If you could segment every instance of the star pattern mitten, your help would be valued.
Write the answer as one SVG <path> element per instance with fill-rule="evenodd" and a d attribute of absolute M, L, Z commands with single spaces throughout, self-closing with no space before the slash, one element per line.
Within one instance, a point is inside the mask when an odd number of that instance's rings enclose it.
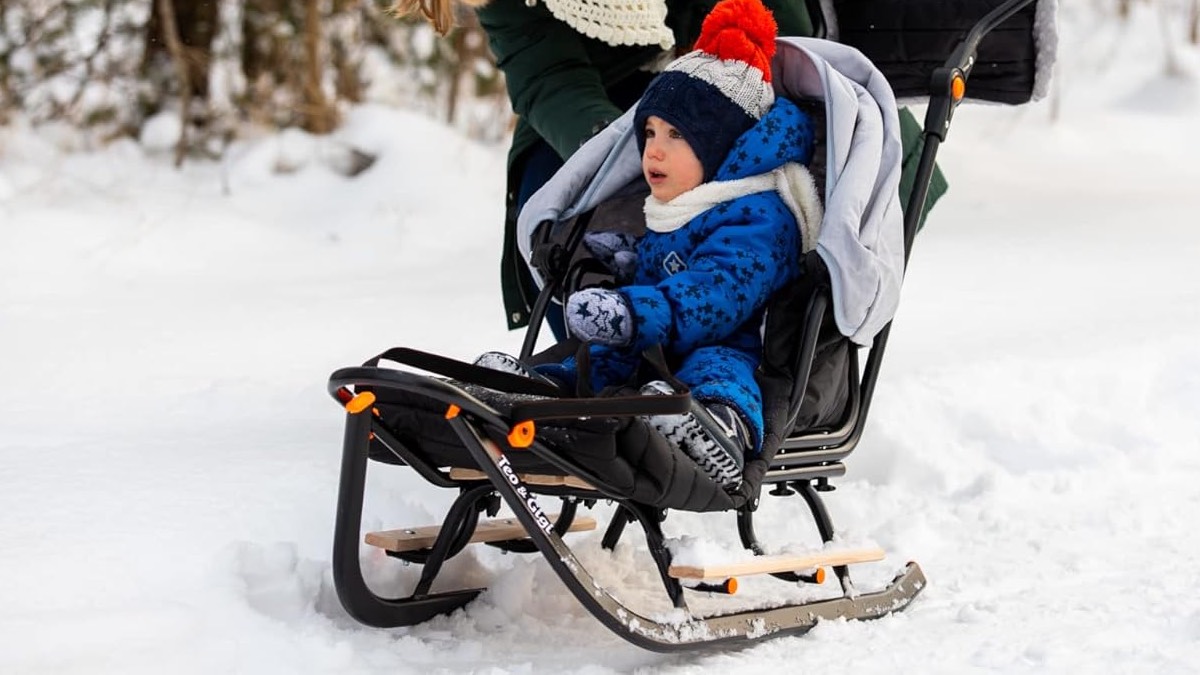
<path fill-rule="evenodd" d="M 600 231 L 584 234 L 583 244 L 588 251 L 612 273 L 618 285 L 625 285 L 633 281 L 637 265 L 637 255 L 636 248 L 637 238 L 631 234 L 611 231 Z"/>
<path fill-rule="evenodd" d="M 582 340 L 610 346 L 626 346 L 632 342 L 633 332 L 633 318 L 629 303 L 621 293 L 612 290 L 596 288 L 589 288 L 576 292 L 570 296 L 567 303 L 566 318 L 570 333 Z"/>

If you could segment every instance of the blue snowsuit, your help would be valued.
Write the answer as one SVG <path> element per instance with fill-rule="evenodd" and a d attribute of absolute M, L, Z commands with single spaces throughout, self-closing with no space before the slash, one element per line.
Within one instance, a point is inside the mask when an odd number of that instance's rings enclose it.
<path fill-rule="evenodd" d="M 629 303 L 636 321 L 632 344 L 621 348 L 593 345 L 590 350 L 592 386 L 598 391 L 609 385 L 630 384 L 644 349 L 661 343 L 668 359 L 680 363 L 675 375 L 689 387 L 696 401 L 724 403 L 737 410 L 750 427 L 756 452 L 761 450 L 763 427 L 761 392 L 754 377 L 762 355 L 761 323 L 765 306 L 772 294 L 798 276 L 802 237 L 796 219 L 777 192 L 765 191 L 736 197 L 712 207 L 671 232 L 648 231 L 638 242 L 638 264 L 633 284 L 618 288 Z M 812 119 L 787 99 L 779 99 L 758 122 L 738 139 L 712 180 L 729 181 L 769 172 L 791 161 L 807 166 L 813 151 Z M 573 376 L 577 364 L 572 356 L 551 374 Z"/>

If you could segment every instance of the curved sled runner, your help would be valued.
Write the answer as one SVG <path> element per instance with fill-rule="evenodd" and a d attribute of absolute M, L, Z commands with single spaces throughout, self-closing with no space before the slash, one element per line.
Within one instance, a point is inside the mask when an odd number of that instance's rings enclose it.
<path fill-rule="evenodd" d="M 837 264 L 813 250 L 804 257 L 805 274 L 768 305 L 759 381 L 764 397 L 765 438 L 762 455 L 747 461 L 742 485 L 726 491 L 649 427 L 644 415 L 694 413 L 703 421 L 707 414 L 686 395 L 570 397 L 544 382 L 408 349 L 392 349 L 359 366 L 332 373 L 328 391 L 347 411 L 332 561 L 335 586 L 343 606 L 358 622 L 377 627 L 411 626 L 466 605 L 484 589 L 432 592 L 433 584 L 446 561 L 474 542 L 516 553 L 539 552 L 580 604 L 613 632 L 639 647 L 662 652 L 713 647 L 803 633 L 824 619 L 871 619 L 904 609 L 927 583 L 919 565 L 910 561 L 884 588 L 864 593 L 852 583 L 849 566 L 884 558 L 879 549 L 821 550 L 811 555 L 767 556 L 757 537 L 753 521 L 765 486 L 771 496 L 801 496 L 824 543 L 834 541 L 835 528 L 822 499 L 861 438 L 890 330 L 890 315 L 867 348 L 854 343 L 839 326 Z M 421 576 L 409 597 L 385 598 L 368 589 L 360 567 L 361 523 L 367 467 L 371 463 L 407 466 L 430 483 L 459 493 L 440 526 L 367 533 L 367 542 L 395 558 L 422 566 Z M 901 274 L 922 215 L 938 149 L 973 68 L 983 35 L 1011 19 L 1027 17 L 1032 0 L 1009 0 L 998 5 L 970 30 L 947 62 L 933 73 L 916 181 L 895 236 Z M 672 611 L 649 617 L 626 606 L 588 571 L 566 541 L 571 532 L 596 528 L 596 521 L 578 513 L 602 500 L 615 503 L 601 546 L 613 550 L 630 522 L 640 525 Z M 576 197 L 548 223 L 563 225 L 555 238 L 538 229 L 531 256 L 543 285 L 521 356 L 523 362 L 557 361 L 575 345 L 562 344 L 535 355 L 535 338 L 551 298 L 569 295 L 589 272 L 588 262 L 573 255 L 597 203 Z M 710 567 L 674 565 L 660 524 L 672 510 L 736 513 L 739 539 L 754 558 Z M 731 594 L 742 574 L 767 574 L 789 584 L 823 584 L 826 568 L 832 568 L 841 586 L 837 597 L 701 615 L 687 609 L 688 592 Z M 626 184 L 629 176 L 612 171 L 613 153 L 595 155 L 598 168 Z M 661 354 L 646 353 L 647 365 L 665 370 Z M 498 514 L 502 502 L 514 512 L 511 518 L 484 521 Z M 558 513 L 548 513 L 542 502 L 560 500 Z M 615 148 L 623 131 L 616 127 L 608 140 Z M 404 369 L 379 367 L 381 359 L 400 364 Z M 869 351 L 862 367 L 857 363 L 860 347 Z M 788 38 L 781 47 L 812 43 Z M 592 198 L 599 192 L 594 183 L 586 190 Z"/>

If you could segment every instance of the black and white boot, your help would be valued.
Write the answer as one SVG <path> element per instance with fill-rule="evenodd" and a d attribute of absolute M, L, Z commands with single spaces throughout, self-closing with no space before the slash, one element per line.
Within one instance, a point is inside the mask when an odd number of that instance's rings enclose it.
<path fill-rule="evenodd" d="M 521 361 L 509 354 L 497 351 L 490 351 L 482 354 L 474 360 L 474 365 L 502 372 L 528 377 L 536 377 L 535 373 Z"/>
<path fill-rule="evenodd" d="M 498 371 L 521 376 L 558 387 L 561 386 L 559 382 L 538 372 L 512 355 L 497 351 L 490 351 L 482 354 L 474 360 L 474 365 Z"/>
<path fill-rule="evenodd" d="M 723 486 L 732 487 L 740 483 L 745 461 L 745 455 L 750 445 L 749 431 L 742 419 L 731 407 L 716 402 L 703 406 L 697 402 L 692 402 L 697 411 L 675 415 L 654 415 L 646 418 L 654 429 L 691 458 L 712 479 Z M 643 386 L 640 391 L 644 395 L 659 395 L 675 393 L 673 388 L 665 381 L 657 380 Z"/>

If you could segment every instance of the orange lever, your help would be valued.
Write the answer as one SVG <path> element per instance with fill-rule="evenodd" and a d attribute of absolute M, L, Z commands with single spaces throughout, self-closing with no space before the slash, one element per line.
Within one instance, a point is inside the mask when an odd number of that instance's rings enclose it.
<path fill-rule="evenodd" d="M 350 400 L 345 403 L 345 407 L 348 412 L 352 414 L 358 414 L 368 409 L 375 403 L 376 399 L 375 395 L 371 392 L 361 392 L 353 396 Z"/>
<path fill-rule="evenodd" d="M 534 439 L 536 431 L 533 420 L 527 420 L 513 426 L 508 435 L 507 439 L 510 445 L 515 448 L 526 448 L 530 446 Z"/>
<path fill-rule="evenodd" d="M 951 89 L 952 98 L 956 103 L 962 100 L 965 95 L 966 84 L 965 80 L 961 74 L 956 73 L 952 78 Z"/>

